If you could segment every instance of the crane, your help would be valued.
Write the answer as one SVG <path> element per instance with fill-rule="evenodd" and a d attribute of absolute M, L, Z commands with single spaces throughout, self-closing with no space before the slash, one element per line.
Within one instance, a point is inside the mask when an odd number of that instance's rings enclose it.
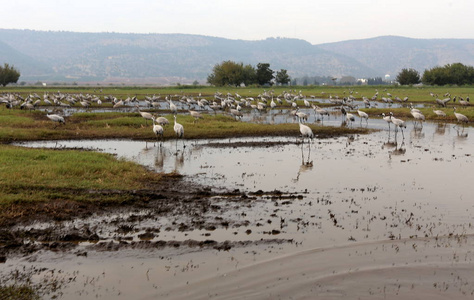
<path fill-rule="evenodd" d="M 366 112 L 358 110 L 357 111 L 360 118 L 360 123 L 362 123 L 362 119 L 365 119 L 367 124 L 368 124 L 368 120 L 369 116 Z"/>
<path fill-rule="evenodd" d="M 177 137 L 176 142 L 176 150 L 177 148 L 177 142 L 180 137 L 182 139 L 184 136 L 184 128 L 182 124 L 177 123 L 177 118 L 175 114 L 174 116 L 174 130 Z M 184 141 L 183 139 L 183 148 L 185 148 Z"/>
<path fill-rule="evenodd" d="M 157 138 L 158 141 L 158 137 L 161 137 L 161 140 L 159 144 L 160 148 L 161 146 L 161 142 L 163 140 L 163 136 L 164 130 L 162 126 L 158 124 L 154 123 L 156 122 L 156 120 L 154 116 L 152 117 L 153 127 L 153 131 Z"/>
<path fill-rule="evenodd" d="M 51 121 L 59 123 L 54 127 L 55 129 L 58 125 L 62 124 L 66 124 L 64 117 L 61 116 L 56 114 L 49 114 L 49 113 L 46 115 Z"/>

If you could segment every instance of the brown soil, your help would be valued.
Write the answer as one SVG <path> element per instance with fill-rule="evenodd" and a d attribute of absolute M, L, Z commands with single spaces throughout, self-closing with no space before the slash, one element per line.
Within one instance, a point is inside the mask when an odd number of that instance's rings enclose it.
<path fill-rule="evenodd" d="M 197 241 L 193 240 L 175 241 L 152 240 L 161 230 L 186 232 L 196 230 L 206 230 L 211 231 L 220 228 L 247 226 L 252 224 L 243 223 L 236 218 L 209 217 L 207 213 L 211 211 L 220 216 L 227 208 L 213 204 L 213 199 L 223 199 L 248 205 L 257 197 L 267 196 L 273 198 L 298 197 L 286 195 L 278 191 L 267 193 L 260 191 L 246 195 L 237 190 L 220 193 L 212 192 L 210 188 L 195 185 L 189 182 L 180 175 L 168 174 L 159 184 L 151 185 L 145 190 L 124 191 L 106 190 L 100 191 L 78 190 L 70 190 L 69 193 L 87 193 L 96 201 L 80 202 L 58 200 L 40 203 L 28 203 L 14 204 L 4 209 L 0 216 L 0 263 L 6 261 L 11 256 L 30 254 L 40 250 L 63 251 L 73 251 L 80 242 L 91 242 L 90 250 L 105 251 L 116 251 L 123 248 L 133 249 L 175 247 L 185 246 L 191 248 L 212 248 L 220 250 L 228 250 L 235 246 L 244 246 L 249 243 L 245 241 L 233 242 L 219 242 L 212 240 Z M 169 218 L 182 221 L 174 221 L 164 229 L 159 226 L 147 228 L 146 233 L 139 236 L 140 241 L 133 241 L 123 236 L 134 230 L 134 224 L 150 220 L 156 220 L 161 218 Z M 92 216 L 116 215 L 122 213 L 127 213 L 129 217 L 118 220 L 97 222 Z M 100 200 L 101 196 L 125 195 L 128 200 L 120 203 Z M 118 233 L 113 242 L 103 237 L 105 231 Z M 269 239 L 260 242 L 267 243 L 293 242 L 290 240 Z M 32 226 L 38 222 L 50 224 L 50 226 L 36 228 Z M 82 220 L 81 227 L 73 226 L 71 220 Z M 87 255 L 87 252 L 81 253 L 77 255 Z M 140 211 L 148 211 L 142 215 Z"/>

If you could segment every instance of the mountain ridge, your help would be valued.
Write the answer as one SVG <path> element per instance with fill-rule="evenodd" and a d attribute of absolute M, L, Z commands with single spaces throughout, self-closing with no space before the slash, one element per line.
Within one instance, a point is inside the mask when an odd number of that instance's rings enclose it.
<path fill-rule="evenodd" d="M 306 76 L 331 76 L 335 77 L 350 76 L 361 78 L 382 77 L 386 74 L 390 74 L 394 77 L 404 68 L 414 68 L 421 73 L 426 69 L 451 63 L 459 62 L 469 65 L 474 65 L 474 39 L 416 39 L 397 36 L 386 36 L 314 45 L 302 39 L 284 38 L 269 38 L 257 41 L 237 40 L 200 35 L 184 34 L 169 34 L 101 33 L 82 33 L 63 31 L 44 31 L 9 29 L 0 29 L 0 63 L 8 62 L 18 68 L 21 74 L 20 80 L 99 82 L 120 81 L 142 83 L 158 82 L 173 83 L 189 83 L 197 80 L 203 84 L 215 65 L 223 61 L 228 60 L 254 65 L 260 62 L 270 63 L 270 67 L 275 71 L 285 68 L 292 78 Z"/>

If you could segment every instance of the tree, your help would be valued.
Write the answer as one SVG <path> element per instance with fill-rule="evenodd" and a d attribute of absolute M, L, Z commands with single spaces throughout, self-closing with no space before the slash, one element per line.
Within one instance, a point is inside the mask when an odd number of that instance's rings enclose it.
<path fill-rule="evenodd" d="M 396 79 L 400 85 L 405 85 L 416 84 L 420 83 L 420 76 L 419 72 L 413 69 L 408 69 L 405 68 L 397 75 Z"/>
<path fill-rule="evenodd" d="M 466 66 L 460 63 L 453 64 L 448 64 L 443 67 L 436 67 L 429 70 L 425 70 L 424 75 L 423 73 L 422 81 L 424 84 L 435 85 L 458 84 L 456 85 L 474 84 L 474 67 L 470 66 Z"/>
<path fill-rule="evenodd" d="M 242 63 L 238 63 L 228 60 L 230 61 L 225 61 L 220 64 L 216 64 L 213 69 L 213 73 L 208 76 L 207 81 L 208 83 L 216 86 L 220 86 L 231 85 L 238 86 L 243 83 L 243 70 L 244 68 Z"/>
<path fill-rule="evenodd" d="M 20 76 L 20 72 L 17 70 L 12 66 L 10 68 L 9 64 L 5 63 L 3 67 L 1 65 L 0 68 L 0 84 L 5 87 L 7 84 L 12 83 L 17 83 L 18 80 Z"/>
<path fill-rule="evenodd" d="M 274 79 L 273 72 L 274 71 L 270 69 L 270 64 L 268 63 L 258 63 L 257 66 L 256 76 L 257 82 L 260 85 L 265 85 L 267 84 L 272 85 L 272 79 Z"/>
<path fill-rule="evenodd" d="M 275 82 L 278 84 L 282 85 L 286 85 L 290 82 L 290 78 L 288 74 L 287 75 L 287 70 L 283 69 L 279 70 L 281 71 L 277 71 L 275 78 Z"/>
<path fill-rule="evenodd" d="M 248 86 L 256 83 L 256 71 L 254 67 L 249 64 L 243 67 L 242 74 L 242 79 L 245 86 Z"/>

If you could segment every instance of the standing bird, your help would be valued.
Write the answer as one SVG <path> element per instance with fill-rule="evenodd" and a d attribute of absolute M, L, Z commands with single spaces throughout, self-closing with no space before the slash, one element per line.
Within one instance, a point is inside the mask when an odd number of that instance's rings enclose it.
<path fill-rule="evenodd" d="M 464 115 L 456 112 L 456 107 L 454 107 L 454 114 L 458 122 L 459 123 L 468 123 L 469 121 L 469 119 Z M 463 125 L 464 128 L 464 124 Z"/>
<path fill-rule="evenodd" d="M 273 96 L 271 100 L 270 106 L 272 109 L 276 107 L 278 105 L 274 102 L 273 98 Z"/>
<path fill-rule="evenodd" d="M 367 124 L 368 124 L 368 119 L 369 115 L 366 112 L 358 110 L 357 111 L 360 118 L 360 123 L 362 123 L 362 119 L 365 119 Z"/>
<path fill-rule="evenodd" d="M 169 124 L 169 122 L 167 118 L 163 117 L 159 117 L 154 119 L 156 120 L 156 121 L 159 125 L 164 126 Z"/>
<path fill-rule="evenodd" d="M 161 148 L 161 141 L 163 140 L 163 136 L 164 130 L 162 126 L 158 124 L 155 124 L 156 119 L 155 119 L 154 115 L 152 118 L 153 126 L 153 131 L 157 138 L 158 141 L 158 137 L 161 137 L 161 140 L 159 144 Z"/>
<path fill-rule="evenodd" d="M 351 113 L 346 112 L 345 114 L 346 118 L 346 122 L 350 123 L 349 124 L 350 127 L 353 124 L 351 123 L 355 121 L 355 116 Z"/>
<path fill-rule="evenodd" d="M 393 113 L 391 111 L 390 114 L 392 123 L 395 125 L 395 131 L 397 134 L 398 130 L 399 127 L 402 133 L 403 139 L 404 137 L 403 129 L 401 128 L 406 128 L 406 125 L 404 121 L 400 119 L 393 117 Z"/>
<path fill-rule="evenodd" d="M 327 115 L 329 119 L 329 112 L 327 110 L 315 105 L 312 105 L 313 110 L 320 115 L 321 119 L 322 120 L 323 120 L 323 116 L 326 115 Z"/>
<path fill-rule="evenodd" d="M 303 140 L 303 144 L 305 138 L 308 138 L 312 140 L 314 137 L 314 135 L 310 127 L 301 123 L 301 119 L 299 122 L 299 124 L 300 132 L 302 136 Z"/>
<path fill-rule="evenodd" d="M 55 129 L 58 125 L 62 124 L 65 124 L 65 120 L 64 117 L 60 116 L 56 114 L 49 114 L 49 113 L 46 115 L 51 121 L 59 123 L 54 127 Z"/>
<path fill-rule="evenodd" d="M 140 109 L 138 105 L 136 105 L 136 107 L 141 116 L 145 119 L 146 124 L 147 124 L 147 120 L 153 120 L 154 118 L 154 117 L 151 113 L 145 112 L 140 111 Z"/>
<path fill-rule="evenodd" d="M 170 95 L 169 103 L 171 112 L 175 115 L 177 114 L 177 109 L 176 105 L 172 102 L 171 97 Z"/>
<path fill-rule="evenodd" d="M 383 120 L 387 122 L 389 127 L 389 132 L 390 130 L 390 125 L 392 122 L 391 118 L 391 114 L 387 115 L 384 114 L 386 113 L 382 113 Z"/>
<path fill-rule="evenodd" d="M 198 119 L 202 119 L 203 118 L 200 112 L 191 110 L 189 110 L 190 115 L 194 118 L 194 122 L 192 123 L 195 123 Z"/>
<path fill-rule="evenodd" d="M 415 126 L 418 121 L 419 121 L 421 125 L 422 128 L 423 126 L 422 122 L 425 120 L 425 117 L 421 112 L 412 110 L 411 113 L 415 120 L 414 123 Z"/>
<path fill-rule="evenodd" d="M 446 117 L 446 113 L 445 112 L 441 110 L 437 110 L 433 109 L 433 112 L 439 117 Z M 434 105 L 433 108 L 435 108 Z"/>
<path fill-rule="evenodd" d="M 177 123 L 176 119 L 176 115 L 174 115 L 174 130 L 177 137 L 176 142 L 176 150 L 177 148 L 177 142 L 179 138 L 183 138 L 184 136 L 184 128 L 182 124 Z M 183 139 L 183 148 L 185 148 L 184 141 Z"/>

